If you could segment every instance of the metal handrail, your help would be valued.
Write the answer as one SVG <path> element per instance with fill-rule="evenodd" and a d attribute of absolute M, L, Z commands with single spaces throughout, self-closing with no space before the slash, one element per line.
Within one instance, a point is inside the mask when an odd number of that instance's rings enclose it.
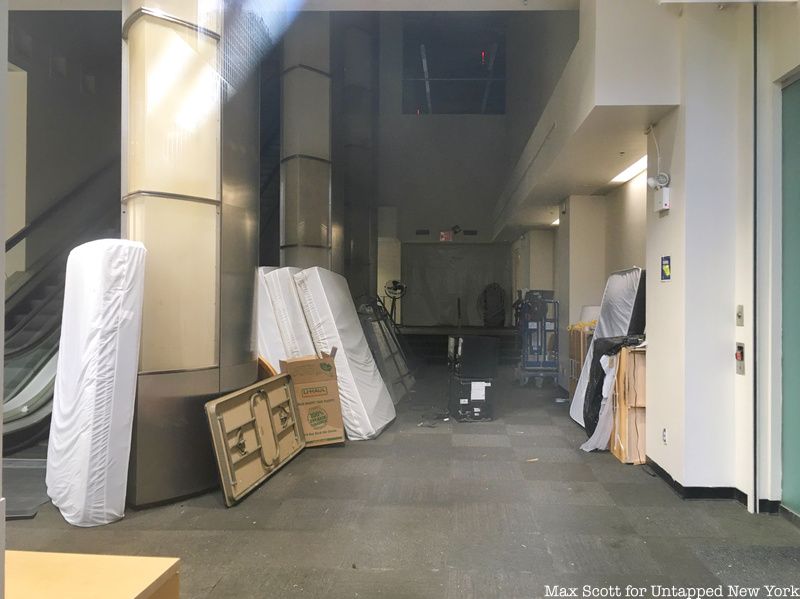
<path fill-rule="evenodd" d="M 74 188 L 59 200 L 31 220 L 28 224 L 13 235 L 9 237 L 5 244 L 5 251 L 8 252 L 31 234 L 31 232 L 38 228 L 54 214 L 69 204 L 81 195 L 83 191 L 103 175 L 120 163 L 120 158 L 117 156 L 81 182 Z"/>

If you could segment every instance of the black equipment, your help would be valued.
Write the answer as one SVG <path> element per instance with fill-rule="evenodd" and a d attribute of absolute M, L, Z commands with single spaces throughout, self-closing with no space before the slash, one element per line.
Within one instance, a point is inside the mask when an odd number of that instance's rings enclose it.
<path fill-rule="evenodd" d="M 448 337 L 448 364 L 449 374 L 448 397 L 448 411 L 453 418 L 459 421 L 486 421 L 493 419 L 493 381 L 497 374 L 499 341 L 497 337 L 479 336 L 463 336 L 457 335 Z"/>
<path fill-rule="evenodd" d="M 480 294 L 477 301 L 477 310 L 483 321 L 485 327 L 497 328 L 505 326 L 505 292 L 501 286 L 497 283 L 490 283 Z"/>
<path fill-rule="evenodd" d="M 393 323 L 396 323 L 396 302 L 406 294 L 407 290 L 407 286 L 399 281 L 397 280 L 390 280 L 384 286 L 384 291 L 387 297 L 391 299 L 390 307 L 388 312 Z"/>

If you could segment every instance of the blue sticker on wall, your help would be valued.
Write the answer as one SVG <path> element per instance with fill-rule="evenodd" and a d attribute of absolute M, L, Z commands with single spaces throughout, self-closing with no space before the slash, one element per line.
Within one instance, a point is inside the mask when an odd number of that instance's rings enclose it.
<path fill-rule="evenodd" d="M 671 269 L 671 256 L 661 256 L 661 281 L 670 281 L 672 272 Z"/>

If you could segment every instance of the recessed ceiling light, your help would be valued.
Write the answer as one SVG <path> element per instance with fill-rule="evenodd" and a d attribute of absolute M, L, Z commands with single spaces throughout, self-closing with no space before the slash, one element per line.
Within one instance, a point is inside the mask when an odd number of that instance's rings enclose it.
<path fill-rule="evenodd" d="M 618 175 L 612 179 L 611 183 L 621 184 L 626 183 L 647 169 L 647 157 L 646 155 L 624 170 Z"/>
<path fill-rule="evenodd" d="M 551 224 L 553 226 L 558 226 L 560 223 L 560 218 L 556 218 Z"/>

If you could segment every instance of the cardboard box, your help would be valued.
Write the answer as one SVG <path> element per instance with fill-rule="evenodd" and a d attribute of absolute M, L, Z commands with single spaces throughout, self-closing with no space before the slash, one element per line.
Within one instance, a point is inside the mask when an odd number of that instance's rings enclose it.
<path fill-rule="evenodd" d="M 321 357 L 311 356 L 291 359 L 281 362 L 281 372 L 290 374 L 299 411 L 301 424 L 305 437 L 307 446 L 318 446 L 344 442 L 345 438 L 334 357 L 325 354 Z"/>

